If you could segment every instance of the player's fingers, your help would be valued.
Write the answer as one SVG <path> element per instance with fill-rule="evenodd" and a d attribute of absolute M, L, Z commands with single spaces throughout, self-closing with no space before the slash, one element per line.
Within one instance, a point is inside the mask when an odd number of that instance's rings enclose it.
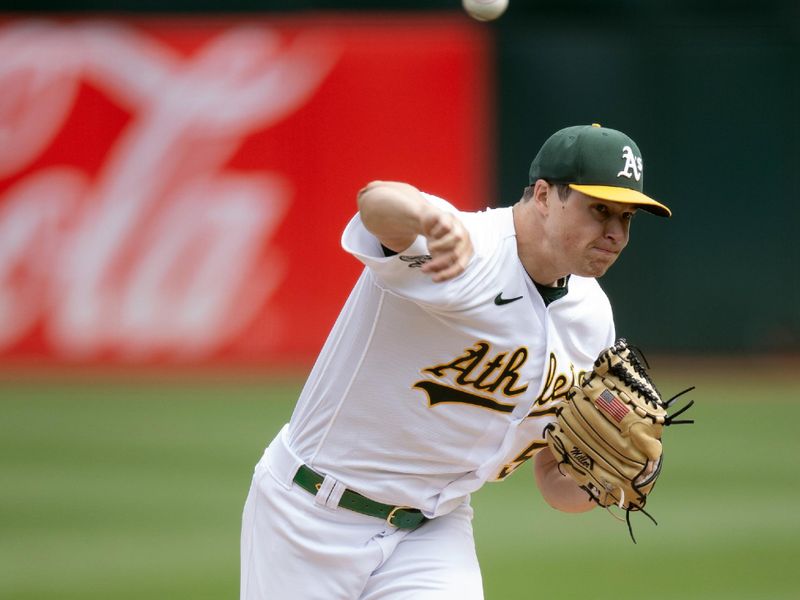
<path fill-rule="evenodd" d="M 472 256 L 473 252 L 472 246 L 468 237 L 453 250 L 436 254 L 432 252 L 432 259 L 423 266 L 423 272 L 432 275 L 433 281 L 442 281 L 453 278 L 464 272 Z"/>
<path fill-rule="evenodd" d="M 431 260 L 424 264 L 422 268 L 423 272 L 430 273 L 438 273 L 453 266 L 458 263 L 458 256 L 452 252 L 445 253 L 433 254 Z"/>
<path fill-rule="evenodd" d="M 456 259 L 432 274 L 431 279 L 435 282 L 442 282 L 457 277 L 465 271 L 468 260 Z"/>
<path fill-rule="evenodd" d="M 432 276 L 433 281 L 443 281 L 454 278 L 463 272 L 471 257 L 473 251 L 469 233 L 457 217 L 450 213 L 441 212 L 427 216 L 423 223 L 423 232 L 426 238 L 429 252 L 432 258 L 422 268 L 423 272 Z"/>
<path fill-rule="evenodd" d="M 445 222 L 437 222 L 430 230 L 429 239 L 435 240 L 439 240 L 444 238 L 452 232 L 453 228 L 453 224 Z"/>
<path fill-rule="evenodd" d="M 439 212 L 427 216 L 423 222 L 423 235 L 430 241 L 440 240 L 452 232 L 456 224 L 456 219 L 452 214 L 444 212 Z"/>
<path fill-rule="evenodd" d="M 428 248 L 431 255 L 442 254 L 450 252 L 459 252 L 459 250 L 469 244 L 469 235 L 462 225 L 458 224 L 447 225 L 440 230 L 441 236 L 428 238 Z"/>
<path fill-rule="evenodd" d="M 433 256 L 441 255 L 453 252 L 457 249 L 460 240 L 456 236 L 448 235 L 448 236 L 433 240 L 428 240 L 428 247 L 429 253 Z"/>

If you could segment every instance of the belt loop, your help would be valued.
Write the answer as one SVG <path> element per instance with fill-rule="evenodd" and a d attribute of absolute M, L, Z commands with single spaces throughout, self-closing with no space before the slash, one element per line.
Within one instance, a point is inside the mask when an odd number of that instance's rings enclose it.
<path fill-rule="evenodd" d="M 338 481 L 336 481 L 327 499 L 326 506 L 330 508 L 337 508 L 342 496 L 346 490 L 346 486 L 342 483 Z"/>
<path fill-rule="evenodd" d="M 317 491 L 315 498 L 315 503 L 319 505 L 326 506 L 328 505 L 328 498 L 335 486 L 338 482 L 330 476 L 325 476 L 323 481 Z"/>

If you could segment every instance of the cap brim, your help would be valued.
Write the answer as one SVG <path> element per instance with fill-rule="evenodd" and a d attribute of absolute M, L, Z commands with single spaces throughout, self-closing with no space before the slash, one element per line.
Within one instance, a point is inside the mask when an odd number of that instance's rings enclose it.
<path fill-rule="evenodd" d="M 632 189 L 620 187 L 599 185 L 589 185 L 569 184 L 570 188 L 592 197 L 619 203 L 636 205 L 643 210 L 647 211 L 659 216 L 670 217 L 672 213 L 668 207 L 656 201 L 642 193 Z"/>

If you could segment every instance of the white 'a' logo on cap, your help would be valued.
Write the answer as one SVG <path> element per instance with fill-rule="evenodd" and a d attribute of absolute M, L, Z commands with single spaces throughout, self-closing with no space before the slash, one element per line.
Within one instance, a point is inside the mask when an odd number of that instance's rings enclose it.
<path fill-rule="evenodd" d="M 625 164 L 622 170 L 616 175 L 626 177 L 630 179 L 632 176 L 637 182 L 641 179 L 643 168 L 642 158 L 635 156 L 631 147 L 626 145 L 623 149 L 622 156 L 625 160 Z"/>

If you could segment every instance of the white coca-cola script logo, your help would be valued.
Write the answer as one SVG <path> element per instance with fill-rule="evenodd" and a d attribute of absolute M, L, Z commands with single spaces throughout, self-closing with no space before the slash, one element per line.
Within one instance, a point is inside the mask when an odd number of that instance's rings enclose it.
<path fill-rule="evenodd" d="M 0 179 L 23 173 L 51 144 L 72 112 L 81 81 L 89 84 L 130 115 L 96 173 L 55 165 L 31 169 L 0 196 L 0 350 L 11 347 L 38 326 L 55 354 L 74 361 L 110 352 L 124 360 L 147 360 L 155 356 L 192 360 L 209 355 L 243 329 L 281 281 L 287 259 L 269 247 L 270 238 L 292 201 L 291 183 L 278 172 L 238 172 L 225 166 L 247 135 L 266 128 L 306 103 L 333 66 L 337 52 L 330 42 L 310 33 L 287 39 L 264 26 L 220 28 L 221 32 L 188 58 L 139 30 L 111 22 L 56 23 L 45 21 L 18 21 L 0 30 Z M 84 143 L 90 144 L 95 125 L 86 122 Z"/>

